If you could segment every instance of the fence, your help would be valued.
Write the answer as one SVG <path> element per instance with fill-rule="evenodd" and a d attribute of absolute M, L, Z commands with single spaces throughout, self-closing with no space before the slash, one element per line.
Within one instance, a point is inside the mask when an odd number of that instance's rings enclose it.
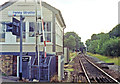
<path fill-rule="evenodd" d="M 51 77 L 55 75 L 56 71 L 56 56 L 48 56 L 44 59 L 46 60 L 42 63 L 42 61 L 39 66 L 37 65 L 31 65 L 31 63 L 29 63 L 28 68 L 26 73 L 22 73 L 25 74 L 27 75 L 24 75 L 24 78 L 28 78 L 32 80 L 35 79 L 39 80 L 41 82 L 49 82 Z"/>

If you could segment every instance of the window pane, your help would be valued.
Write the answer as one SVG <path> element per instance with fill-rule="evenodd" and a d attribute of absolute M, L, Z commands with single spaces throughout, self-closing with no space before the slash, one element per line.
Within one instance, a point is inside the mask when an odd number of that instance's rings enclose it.
<path fill-rule="evenodd" d="M 42 31 L 41 27 L 42 29 L 41 24 L 41 22 L 38 22 L 37 25 L 37 30 L 40 34 L 42 32 L 41 29 Z"/>
<path fill-rule="evenodd" d="M 45 38 L 46 43 L 47 42 L 51 42 L 51 33 L 44 34 L 46 35 Z M 40 37 L 41 42 L 43 42 L 43 36 Z"/>
<path fill-rule="evenodd" d="M 51 22 L 44 22 L 44 27 L 45 31 L 51 31 Z"/>
<path fill-rule="evenodd" d="M 51 31 L 51 22 L 47 22 L 47 31 Z"/>
<path fill-rule="evenodd" d="M 33 32 L 29 32 L 29 37 L 35 37 L 35 33 Z"/>
<path fill-rule="evenodd" d="M 0 23 L 0 42 L 5 42 L 5 23 L 4 25 L 5 21 L 4 23 Z"/>
<path fill-rule="evenodd" d="M 5 42 L 5 33 L 0 33 L 0 42 Z"/>
<path fill-rule="evenodd" d="M 47 41 L 47 33 L 46 32 L 44 33 L 45 37 L 45 41 Z"/>
<path fill-rule="evenodd" d="M 26 24 L 27 23 L 23 22 L 23 32 L 27 31 L 26 30 Z"/>
<path fill-rule="evenodd" d="M 51 31 L 51 22 L 44 22 L 44 30 L 47 31 Z M 39 28 L 42 33 L 42 23 L 40 23 L 42 22 L 38 23 Z"/>
<path fill-rule="evenodd" d="M 26 35 L 27 34 L 23 33 L 23 37 L 22 42 L 25 42 L 25 39 Z M 20 42 L 20 36 L 16 36 L 16 42 Z"/>
<path fill-rule="evenodd" d="M 41 38 L 40 39 L 42 43 L 43 41 L 43 36 L 41 36 Z"/>
<path fill-rule="evenodd" d="M 40 27 L 42 33 L 42 22 L 41 24 L 41 29 Z"/>
<path fill-rule="evenodd" d="M 35 26 L 34 22 L 30 22 L 29 25 L 29 32 L 34 32 Z"/>
<path fill-rule="evenodd" d="M 47 42 L 51 42 L 51 33 L 47 33 Z"/>
<path fill-rule="evenodd" d="M 5 32 L 5 22 L 1 22 L 3 23 L 0 23 L 0 32 Z"/>
<path fill-rule="evenodd" d="M 35 32 L 34 34 L 35 30 L 35 23 L 34 22 L 30 22 L 29 25 L 29 37 L 34 37 L 35 36 Z"/>

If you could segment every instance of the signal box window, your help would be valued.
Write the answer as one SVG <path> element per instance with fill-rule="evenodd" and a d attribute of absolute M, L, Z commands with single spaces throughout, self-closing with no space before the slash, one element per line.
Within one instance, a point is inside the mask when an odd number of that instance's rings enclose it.
<path fill-rule="evenodd" d="M 45 41 L 47 42 L 51 42 L 51 22 L 44 22 L 44 29 L 45 33 L 44 31 L 45 35 Z M 29 37 L 35 37 L 35 22 L 29 22 Z M 39 22 L 37 24 L 37 33 L 38 31 L 41 35 L 42 31 L 42 24 L 43 23 Z M 43 42 L 43 36 L 40 37 L 41 42 Z"/>
<path fill-rule="evenodd" d="M 0 42 L 5 42 L 5 24 L 4 23 L 0 23 Z"/>
<path fill-rule="evenodd" d="M 51 30 L 51 22 L 46 22 L 44 23 L 45 31 L 50 32 Z"/>
<path fill-rule="evenodd" d="M 35 23 L 33 22 L 29 22 L 29 37 L 35 37 Z"/>
<path fill-rule="evenodd" d="M 51 42 L 51 22 L 44 22 L 45 35 L 45 41 L 47 42 Z M 44 37 L 41 37 L 41 42 L 43 42 L 42 38 Z M 41 27 L 41 31 L 42 33 L 42 29 Z"/>

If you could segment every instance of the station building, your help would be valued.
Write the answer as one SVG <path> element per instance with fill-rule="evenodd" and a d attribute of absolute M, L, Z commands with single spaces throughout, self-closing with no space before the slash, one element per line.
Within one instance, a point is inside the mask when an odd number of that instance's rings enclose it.
<path fill-rule="evenodd" d="M 40 4 L 38 3 L 36 4 L 35 0 L 13 0 L 15 1 L 9 0 L 11 1 L 7 2 L 0 6 L 0 56 L 2 67 L 1 67 L 3 72 L 7 73 L 9 75 L 17 75 L 18 71 L 18 60 L 20 49 L 20 37 L 18 36 L 13 35 L 12 32 L 9 31 L 10 26 L 5 24 L 12 22 L 12 19 L 13 17 L 19 20 L 20 20 L 20 16 L 21 14 L 26 17 L 25 18 L 23 24 L 23 54 L 26 54 L 24 55 L 29 56 L 34 55 L 34 54 L 36 51 L 35 47 L 36 45 L 35 29 L 36 15 L 36 8 L 37 10 L 37 16 L 39 17 L 41 13 L 40 6 Z M 58 58 L 58 75 L 60 80 L 62 79 L 63 71 L 63 67 L 64 63 L 63 62 L 64 58 L 63 54 L 64 50 L 63 45 L 63 40 L 64 30 L 66 26 L 64 20 L 60 11 L 54 7 L 50 5 L 45 2 L 42 2 L 42 9 L 44 24 L 45 28 L 45 32 L 46 48 L 47 53 L 51 54 L 55 54 Z M 44 45 L 42 36 L 40 36 L 39 44 L 40 48 L 40 51 L 43 51 L 43 47 Z M 37 27 L 41 30 L 38 30 L 42 33 L 41 25 L 41 21 L 38 17 L 37 19 Z M 7 66 L 7 70 L 6 68 Z"/>

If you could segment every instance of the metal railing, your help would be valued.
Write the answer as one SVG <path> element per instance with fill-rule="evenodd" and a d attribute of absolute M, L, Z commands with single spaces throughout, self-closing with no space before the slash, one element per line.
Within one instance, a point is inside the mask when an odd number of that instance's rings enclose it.
<path fill-rule="evenodd" d="M 55 75 L 56 71 L 56 56 L 48 56 L 44 59 L 46 60 L 42 63 L 41 62 L 39 66 L 37 65 L 31 65 L 30 62 L 28 66 L 29 68 L 27 71 L 28 74 L 26 74 L 25 78 L 28 77 L 29 74 L 29 79 L 31 80 L 35 79 L 40 81 L 38 82 L 49 82 L 51 77 L 53 77 Z"/>

